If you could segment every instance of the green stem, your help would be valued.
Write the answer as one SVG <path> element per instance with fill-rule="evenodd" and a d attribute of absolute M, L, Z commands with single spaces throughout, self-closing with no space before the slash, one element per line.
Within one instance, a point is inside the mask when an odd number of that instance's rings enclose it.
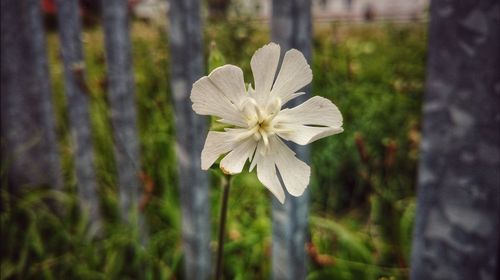
<path fill-rule="evenodd" d="M 231 175 L 225 175 L 223 179 L 223 190 L 222 203 L 220 213 L 219 223 L 218 240 L 217 260 L 216 265 L 216 270 L 215 279 L 217 280 L 221 279 L 223 258 L 224 242 L 225 229 L 229 192 L 231 184 Z"/>

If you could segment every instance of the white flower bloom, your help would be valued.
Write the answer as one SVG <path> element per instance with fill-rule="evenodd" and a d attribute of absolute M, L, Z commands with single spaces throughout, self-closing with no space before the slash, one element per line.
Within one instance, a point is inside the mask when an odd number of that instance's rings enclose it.
<path fill-rule="evenodd" d="M 193 110 L 200 115 L 212 115 L 219 118 L 220 122 L 234 126 L 222 132 L 209 131 L 201 157 L 202 170 L 207 170 L 221 155 L 226 154 L 219 164 L 224 173 L 235 174 L 241 172 L 247 160 L 251 161 L 250 172 L 256 165 L 258 179 L 283 203 L 285 199 L 285 194 L 277 173 L 278 170 L 287 191 L 294 196 L 300 196 L 308 185 L 310 176 L 310 167 L 295 157 L 295 153 L 283 143 L 282 139 L 305 145 L 321 138 L 342 132 L 342 116 L 337 107 L 328 99 L 317 96 L 313 97 L 296 107 L 282 109 L 283 105 L 292 99 L 303 94 L 298 91 L 312 81 L 312 72 L 303 54 L 294 48 L 286 52 L 279 72 L 275 80 L 280 54 L 280 48 L 278 44 L 270 43 L 256 51 L 251 60 L 255 89 L 250 85 L 246 89 L 242 69 L 232 65 L 225 65 L 215 69 L 207 76 L 201 78 L 193 84 L 191 98 Z"/>

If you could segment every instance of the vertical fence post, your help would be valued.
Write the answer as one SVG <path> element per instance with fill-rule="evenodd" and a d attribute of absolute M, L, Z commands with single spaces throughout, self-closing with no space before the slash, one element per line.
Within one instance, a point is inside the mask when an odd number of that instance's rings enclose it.
<path fill-rule="evenodd" d="M 423 139 L 421 146 L 421 157 L 418 182 L 418 202 L 412 253 L 411 279 L 498 279 L 499 267 L 500 180 L 500 64 L 500 3 L 495 0 L 481 1 L 432 1 L 429 35 L 429 52 L 427 68 L 426 94 L 424 102 Z"/>
<path fill-rule="evenodd" d="M 40 1 L 36 0 L 23 1 L 15 0 L 1 0 L 1 124 L 1 139 L 2 165 L 5 165 L 9 189 L 15 192 L 24 186 L 49 185 L 54 188 L 61 189 L 62 185 L 58 148 L 55 131 L 54 113 L 52 109 L 52 96 L 47 61 L 45 34 L 41 16 Z"/>
<path fill-rule="evenodd" d="M 272 202 L 273 234 L 272 259 L 272 279 L 306 279 L 308 261 L 305 250 L 308 222 L 309 190 L 307 189 L 301 197 L 293 197 L 288 194 L 284 205 L 280 204 L 274 197 Z M 281 46 L 282 52 L 294 48 L 300 50 L 311 64 L 312 42 L 311 0 L 272 0 L 272 15 L 271 24 L 272 40 Z M 308 147 L 291 144 L 292 148 L 300 159 L 306 162 L 310 162 L 310 151 Z M 308 93 L 291 101 L 289 106 L 293 107 L 309 98 L 310 86 L 304 91 Z"/>
<path fill-rule="evenodd" d="M 90 118 L 88 106 L 89 93 L 86 86 L 84 61 L 81 38 L 81 24 L 77 0 L 57 0 L 57 5 L 58 23 L 61 46 L 61 51 L 64 67 L 64 74 L 70 124 L 73 142 L 75 170 L 80 208 L 89 217 L 92 233 L 98 231 L 100 226 L 99 197 L 98 199 L 96 176 L 95 178 L 93 147 L 92 143 Z"/>
<path fill-rule="evenodd" d="M 130 221 L 130 215 L 139 215 L 137 219 L 141 228 L 142 220 L 138 212 L 139 198 L 142 190 L 138 175 L 140 170 L 140 158 L 136 114 L 136 107 L 134 89 L 134 81 L 132 72 L 131 47 L 129 28 L 128 1 L 122 0 L 102 0 L 102 12 L 104 29 L 107 69 L 109 99 L 111 111 L 111 122 L 113 127 L 115 150 L 115 157 L 117 165 L 121 214 L 126 221 Z"/>
<path fill-rule="evenodd" d="M 189 97 L 192 85 L 203 73 L 203 59 L 202 36 L 200 13 L 200 0 L 171 0 L 169 16 L 170 22 L 170 28 L 171 86 L 174 102 L 177 145 L 177 155 L 182 218 L 182 230 L 183 238 L 185 275 L 186 279 L 210 279 L 210 212 L 208 190 L 208 177 L 206 172 L 201 170 L 201 153 L 207 131 L 206 120 L 193 112 Z"/>

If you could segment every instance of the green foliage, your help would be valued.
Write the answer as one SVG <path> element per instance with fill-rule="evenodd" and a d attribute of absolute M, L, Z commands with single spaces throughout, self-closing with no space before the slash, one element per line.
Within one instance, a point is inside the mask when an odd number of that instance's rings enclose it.
<path fill-rule="evenodd" d="M 178 225 L 171 226 L 165 225 L 162 230 L 152 234 L 146 246 L 140 242 L 138 229 L 128 225 L 109 223 L 98 235 L 91 232 L 86 218 L 78 215 L 76 197 L 62 192 L 46 190 L 31 190 L 19 196 L 13 196 L 2 190 L 2 201 L 6 207 L 1 215 L 2 240 L 6 241 L 2 245 L 1 279 L 143 279 L 145 274 L 160 279 L 171 277 L 177 268 L 181 255 L 178 246 L 179 235 L 176 229 Z M 168 209 L 171 213 L 175 213 L 176 209 Z"/>
<path fill-rule="evenodd" d="M 210 49 L 208 57 L 208 67 L 209 73 L 213 71 L 216 68 L 222 66 L 226 64 L 225 58 L 218 48 L 216 43 L 213 40 L 210 45 Z"/>
<path fill-rule="evenodd" d="M 426 35 L 421 26 L 387 26 L 349 28 L 350 33 L 346 34 L 346 27 L 334 26 L 323 33 L 320 40 L 315 39 L 315 52 L 313 70 L 315 75 L 313 89 L 314 93 L 331 98 L 337 104 L 344 116 L 344 133 L 318 142 L 314 148 L 323 152 L 314 154 L 314 164 L 319 188 L 318 197 L 324 197 L 319 206 L 325 211 L 348 209 L 351 204 L 366 203 L 370 190 L 368 185 L 378 184 L 381 191 L 393 200 L 413 194 L 418 142 L 414 134 L 418 134 L 420 122 L 420 107 L 423 91 Z M 366 160 L 360 157 L 360 148 L 365 152 Z M 324 196 L 327 189 L 331 192 L 331 196 Z M 326 198 L 334 198 L 329 202 Z"/>
<path fill-rule="evenodd" d="M 270 259 L 271 239 L 271 229 L 270 194 L 260 183 L 256 178 L 255 174 L 245 172 L 234 177 L 230 194 L 226 229 L 227 235 L 225 240 L 224 257 L 224 273 L 230 279 L 262 279 L 268 277 L 270 270 L 270 262 L 263 260 L 266 258 Z M 214 188 L 210 191 L 213 197 L 212 202 L 214 206 L 212 213 L 213 221 L 213 238 L 217 236 L 215 231 L 218 227 L 219 208 L 221 195 L 221 189 L 219 182 L 214 182 Z"/>
<path fill-rule="evenodd" d="M 309 251 L 311 258 L 309 279 L 376 279 L 384 277 L 407 278 L 412 228 L 415 209 L 415 176 L 419 141 L 420 109 L 423 89 L 426 36 L 424 25 L 333 25 L 318 28 L 314 38 L 313 73 L 313 93 L 329 98 L 337 104 L 344 116 L 344 133 L 317 142 L 313 147 L 312 197 Z M 73 157 L 57 34 L 50 34 L 48 40 L 54 93 L 54 103 L 66 189 L 60 192 L 30 189 L 15 195 L 6 191 L 6 181 L 2 179 L 1 206 L 1 279 L 159 279 L 182 278 L 181 216 L 177 188 L 173 113 L 169 85 L 169 64 L 167 36 L 162 31 L 135 22 L 132 26 L 133 58 L 141 152 L 141 162 L 135 163 L 145 186 L 141 204 L 147 219 L 148 242 L 140 242 L 138 227 L 121 223 L 117 212 L 118 200 L 112 131 L 106 94 L 105 62 L 101 29 L 88 29 L 83 36 L 96 167 L 104 224 L 99 234 L 90 233 L 88 220 L 78 210 L 73 164 Z M 224 272 L 227 279 L 260 279 L 269 277 L 271 252 L 271 219 L 269 193 L 257 180 L 255 174 L 244 173 L 236 177 L 230 193 Z M 269 41 L 267 28 L 240 15 L 227 22 L 214 22 L 205 29 L 205 42 L 207 57 L 207 72 L 226 63 L 242 66 L 247 82 L 252 81 L 250 58 L 254 51 Z M 212 236 L 215 241 L 221 190 L 218 176 L 212 176 Z"/>
<path fill-rule="evenodd" d="M 319 141 L 314 146 L 313 160 L 314 174 L 313 209 L 326 213 L 346 213 L 348 217 L 352 211 L 362 212 L 367 219 L 357 220 L 367 226 L 366 231 L 372 238 L 373 264 L 399 267 L 404 270 L 408 265 L 414 210 L 415 181 L 420 121 L 420 105 L 422 101 L 425 59 L 426 34 L 421 26 L 406 26 L 396 25 L 349 27 L 334 25 L 314 41 L 315 49 L 313 68 L 315 75 L 313 88 L 315 93 L 331 98 L 343 113 L 345 133 Z M 357 279 L 368 279 L 373 278 L 366 275 L 353 277 Z M 339 279 L 350 279 L 339 275 Z M 378 277 L 386 275 L 377 272 Z"/>
<path fill-rule="evenodd" d="M 250 66 L 250 58 L 257 49 L 269 42 L 269 31 L 264 27 L 258 24 L 253 20 L 247 16 L 243 15 L 238 15 L 225 22 L 213 22 L 205 31 L 205 45 L 207 48 L 206 53 L 214 55 L 224 60 L 218 62 L 222 62 L 236 65 L 243 69 L 245 81 L 253 81 Z M 209 69 L 210 71 L 220 64 L 212 64 L 214 60 L 208 60 Z M 214 45 L 216 52 L 212 53 L 210 48 L 213 48 Z M 217 53 L 224 54 L 219 56 Z"/>

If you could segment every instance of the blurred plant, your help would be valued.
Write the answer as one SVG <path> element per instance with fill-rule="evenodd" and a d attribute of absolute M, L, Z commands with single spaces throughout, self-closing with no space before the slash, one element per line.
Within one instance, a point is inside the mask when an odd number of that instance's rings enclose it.
<path fill-rule="evenodd" d="M 226 21 L 220 22 L 212 22 L 204 31 L 205 44 L 208 48 L 205 52 L 210 55 L 212 46 L 215 41 L 217 51 L 224 54 L 224 58 L 227 63 L 237 65 L 243 69 L 245 80 L 251 80 L 250 61 L 247 59 L 252 56 L 257 46 L 263 45 L 269 41 L 269 34 L 266 29 L 261 26 L 250 16 L 236 10 L 230 15 Z"/>
<path fill-rule="evenodd" d="M 222 66 L 226 64 L 226 61 L 224 56 L 219 50 L 215 41 L 211 41 L 210 46 L 208 60 L 208 72 L 211 72 L 218 67 Z"/>
<path fill-rule="evenodd" d="M 231 0 L 207 0 L 208 4 L 209 16 L 210 20 L 215 21 L 220 21 L 225 19 L 230 5 Z"/>
<path fill-rule="evenodd" d="M 318 87 L 326 91 L 324 95 L 332 97 L 340 108 L 349 108 L 344 115 L 347 129 L 357 133 L 340 135 L 337 142 L 327 140 L 316 143 L 313 155 L 316 178 L 313 194 L 313 208 L 325 213 L 334 212 L 342 216 L 350 217 L 368 237 L 368 248 L 373 255 L 370 261 L 375 267 L 376 274 L 359 274 L 355 279 L 369 279 L 389 275 L 383 267 L 397 266 L 391 268 L 394 274 L 406 277 L 410 246 L 412 221 L 414 216 L 414 202 L 420 119 L 420 107 L 423 90 L 426 34 L 421 26 L 388 25 L 382 26 L 344 27 L 335 25 L 316 38 L 324 38 L 314 42 L 316 50 L 314 60 L 315 73 L 326 73 L 315 79 L 314 87 Z M 356 268 L 334 270 L 355 273 Z M 337 276 L 343 279 L 351 279 L 344 276 Z"/>
<path fill-rule="evenodd" d="M 2 203 L 5 208 L 0 217 L 2 240 L 9 240 L 2 243 L 1 256 L 1 279 L 121 279 L 125 277 L 134 278 L 171 278 L 176 272 L 181 255 L 178 232 L 174 230 L 178 225 L 173 226 L 163 225 L 163 231 L 152 234 L 146 247 L 140 243 L 138 229 L 127 225 L 108 222 L 101 236 L 93 236 L 89 231 L 89 223 L 86 217 L 78 213 L 77 195 L 49 190 L 33 190 L 14 196 L 2 189 Z M 165 213 L 169 213 L 174 222 L 178 224 L 178 210 L 174 207 L 169 207 Z M 60 214 L 50 205 L 57 204 L 66 214 Z"/>

